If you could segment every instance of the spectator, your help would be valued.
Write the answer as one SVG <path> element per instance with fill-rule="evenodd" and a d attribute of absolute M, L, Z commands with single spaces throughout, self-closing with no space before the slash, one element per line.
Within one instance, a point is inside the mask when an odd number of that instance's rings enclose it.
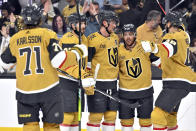
<path fill-rule="evenodd" d="M 10 27 L 5 25 L 4 23 L 1 28 L 1 32 L 0 43 L 0 57 L 2 53 L 8 48 L 10 39 L 9 30 Z M 15 72 L 16 66 L 14 65 L 9 66 L 9 64 L 7 64 L 5 65 L 9 68 L 4 68 L 4 70 L 8 73 Z"/>
<path fill-rule="evenodd" d="M 90 5 L 87 4 L 89 3 L 85 1 L 83 10 L 84 14 L 86 12 L 87 17 L 88 16 L 87 22 L 87 26 L 85 30 L 85 36 L 87 37 L 92 33 L 97 32 L 99 29 L 98 17 L 97 17 L 99 13 L 99 3 L 95 2 L 90 3 Z"/>
<path fill-rule="evenodd" d="M 159 43 L 161 40 L 162 34 L 162 30 L 159 24 L 161 23 L 161 12 L 160 12 L 156 10 L 152 10 L 148 13 L 147 17 L 146 22 L 137 28 L 137 38 L 138 40 L 142 40 L 146 41 L 147 40 L 155 43 Z"/>
<path fill-rule="evenodd" d="M 52 26 L 52 30 L 57 33 L 57 37 L 60 39 L 67 31 L 67 29 L 64 17 L 61 15 L 56 15 L 53 19 Z"/>
<path fill-rule="evenodd" d="M 196 38 L 192 40 L 194 41 L 192 42 L 193 44 L 191 48 L 190 46 L 190 54 L 189 59 L 190 57 L 190 62 L 191 66 L 195 73 L 196 71 Z"/>
<path fill-rule="evenodd" d="M 115 13 L 119 14 L 128 10 L 129 8 L 128 4 L 128 0 L 122 0 L 122 3 L 119 4 L 117 3 L 112 2 L 114 3 L 110 6 L 114 9 Z"/>
<path fill-rule="evenodd" d="M 120 27 L 121 29 L 123 25 L 131 23 L 134 25 L 135 25 L 136 29 L 139 25 L 142 25 L 139 23 L 141 20 L 141 12 L 136 9 L 136 7 L 138 3 L 138 1 L 136 0 L 129 0 L 128 2 L 129 10 L 128 10 L 125 12 L 119 14 L 120 23 Z"/>
<path fill-rule="evenodd" d="M 145 0 L 140 0 L 140 1 L 137 6 L 137 9 L 140 11 L 142 11 L 144 6 Z"/>
<path fill-rule="evenodd" d="M 10 3 L 6 2 L 4 3 L 3 3 L 1 7 L 1 11 L 2 17 L 0 19 L 0 24 L 5 24 L 9 26 L 10 26 L 10 30 L 9 33 L 10 31 L 10 36 L 11 36 L 18 31 L 22 29 L 23 29 L 22 21 L 22 17 L 17 15 L 14 15 L 13 13 L 13 9 L 12 11 Z"/>
<path fill-rule="evenodd" d="M 191 40 L 193 40 L 193 38 L 196 38 L 196 0 L 194 0 L 194 2 L 192 4 L 192 10 L 190 14 L 190 16 L 187 20 L 188 26 L 188 30 L 190 34 Z"/>
<path fill-rule="evenodd" d="M 9 27 L 4 24 L 3 25 L 1 28 L 1 35 L 2 37 L 0 39 L 0 44 L 1 42 L 0 47 L 0 55 L 4 52 L 7 47 L 8 47 L 10 38 L 9 33 Z"/>
<path fill-rule="evenodd" d="M 20 5 L 19 0 L 9 0 L 9 4 L 10 2 L 12 6 L 13 4 L 13 13 L 16 15 L 20 15 L 21 10 L 21 6 Z"/>
<path fill-rule="evenodd" d="M 64 0 L 60 0 L 58 3 L 58 8 L 60 11 L 61 13 L 63 9 L 63 8 L 68 5 L 68 2 Z"/>
<path fill-rule="evenodd" d="M 102 9 L 104 4 L 106 4 L 103 2 L 107 0 L 94 0 L 99 3 L 100 10 L 101 9 Z"/>
<path fill-rule="evenodd" d="M 77 7 L 76 2 L 76 0 L 66 0 L 69 4 L 63 9 L 62 13 L 65 18 L 66 24 L 68 24 L 68 18 L 67 20 L 68 16 L 71 16 L 69 15 L 77 12 L 76 5 Z M 82 11 L 82 7 L 80 5 L 79 10 Z"/>

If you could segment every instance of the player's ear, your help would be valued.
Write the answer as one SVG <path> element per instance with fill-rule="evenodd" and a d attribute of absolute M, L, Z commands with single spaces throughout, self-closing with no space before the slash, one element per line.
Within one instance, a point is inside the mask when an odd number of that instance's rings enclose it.
<path fill-rule="evenodd" d="M 71 26 L 74 31 L 76 29 L 76 25 L 72 23 Z"/>
<path fill-rule="evenodd" d="M 104 26 L 107 27 L 108 27 L 108 22 L 104 20 L 103 23 Z"/>

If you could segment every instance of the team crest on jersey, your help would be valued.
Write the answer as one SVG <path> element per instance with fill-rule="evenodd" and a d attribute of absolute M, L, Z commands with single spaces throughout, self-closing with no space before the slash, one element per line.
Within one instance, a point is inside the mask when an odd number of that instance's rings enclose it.
<path fill-rule="evenodd" d="M 132 60 L 127 60 L 126 62 L 126 66 L 128 75 L 134 78 L 137 78 L 142 72 L 141 63 L 139 58 L 134 59 L 133 57 Z"/>
<path fill-rule="evenodd" d="M 115 67 L 117 66 L 118 62 L 118 48 L 117 47 L 115 48 L 109 48 L 108 51 L 109 63 Z"/>

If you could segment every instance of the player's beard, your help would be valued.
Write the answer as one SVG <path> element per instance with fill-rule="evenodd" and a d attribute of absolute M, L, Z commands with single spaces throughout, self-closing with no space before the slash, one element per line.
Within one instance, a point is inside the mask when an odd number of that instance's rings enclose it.
<path fill-rule="evenodd" d="M 152 29 L 156 29 L 159 25 L 160 24 L 154 24 L 152 27 Z"/>
<path fill-rule="evenodd" d="M 136 42 L 135 43 L 136 38 L 132 39 L 132 41 L 129 37 L 125 42 L 126 46 L 127 49 L 131 49 L 135 46 Z"/>

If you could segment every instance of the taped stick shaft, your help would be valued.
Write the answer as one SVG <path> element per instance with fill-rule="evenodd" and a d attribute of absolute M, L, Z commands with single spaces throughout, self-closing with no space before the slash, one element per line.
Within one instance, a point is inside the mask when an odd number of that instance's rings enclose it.
<path fill-rule="evenodd" d="M 115 101 L 124 105 L 130 108 L 137 108 L 141 106 L 139 103 L 140 102 L 136 102 L 132 104 L 126 102 L 116 97 L 110 95 L 98 89 L 95 89 L 95 91 L 101 93 L 101 94 L 110 98 Z"/>
<path fill-rule="evenodd" d="M 94 79 L 96 80 L 100 66 L 99 62 L 96 66 L 95 70 Z"/>

